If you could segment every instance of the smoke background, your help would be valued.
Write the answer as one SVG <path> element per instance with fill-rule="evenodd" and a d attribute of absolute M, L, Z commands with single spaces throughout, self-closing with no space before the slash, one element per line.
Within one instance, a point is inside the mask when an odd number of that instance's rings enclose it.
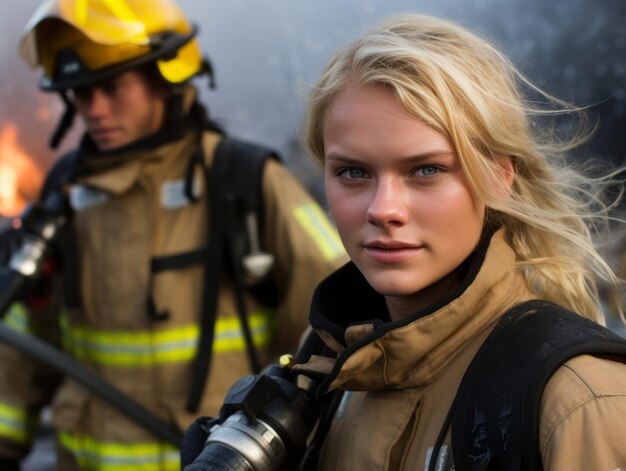
<path fill-rule="evenodd" d="M 536 83 L 551 93 L 579 105 L 591 105 L 589 115 L 599 124 L 595 138 L 578 154 L 585 158 L 594 155 L 618 164 L 626 160 L 626 0 L 567 0 L 548 2 L 541 0 L 389 0 L 385 1 L 349 0 L 318 0 L 311 2 L 292 0 L 222 0 L 209 2 L 202 0 L 179 0 L 181 7 L 200 28 L 199 40 L 215 67 L 218 89 L 209 92 L 205 80 L 198 80 L 201 96 L 215 118 L 232 134 L 259 142 L 279 150 L 287 164 L 319 198 L 319 172 L 304 156 L 300 144 L 300 128 L 303 111 L 302 84 L 313 83 L 334 50 L 380 19 L 394 13 L 411 11 L 432 14 L 452 19 L 482 32 L 503 48 L 517 66 Z M 59 154 L 47 150 L 47 141 L 62 110 L 57 96 L 36 92 L 37 75 L 18 58 L 17 49 L 21 31 L 39 2 L 35 0 L 22 0 L 5 6 L 0 22 L 3 39 L 0 46 L 0 131 L 9 121 L 18 124 L 20 145 L 46 170 Z M 66 140 L 61 151 L 69 149 L 80 133 L 80 126 L 76 125 L 74 131 Z"/>
<path fill-rule="evenodd" d="M 459 21 L 466 26 L 480 30 L 502 48 L 519 68 L 548 92 L 581 106 L 590 106 L 589 113 L 593 123 L 597 121 L 597 131 L 592 141 L 578 152 L 578 158 L 599 157 L 615 164 L 626 163 L 626 0 L 378 0 L 317 0 L 310 2 L 299 0 L 178 0 L 183 9 L 200 28 L 199 40 L 216 69 L 217 90 L 208 92 L 206 80 L 198 80 L 199 90 L 213 117 L 223 124 L 231 134 L 262 143 L 278 150 L 287 164 L 314 194 L 321 199 L 320 172 L 305 157 L 300 144 L 300 130 L 303 111 L 302 90 L 316 79 L 334 50 L 380 19 L 391 14 L 410 11 L 432 14 Z M 62 109 L 56 96 L 36 92 L 38 75 L 23 63 L 17 53 L 19 38 L 25 24 L 38 5 L 39 0 L 22 0 L 18 2 L 3 2 L 0 25 L 0 133 L 10 122 L 18 126 L 18 143 L 45 171 L 62 152 L 72 147 L 82 130 L 77 124 L 58 152 L 51 152 L 46 145 Z M 28 471 L 52 470 L 54 458 L 51 441 L 44 440 L 23 466 Z M 31 191 L 26 197 L 35 198 L 36 192 Z"/>

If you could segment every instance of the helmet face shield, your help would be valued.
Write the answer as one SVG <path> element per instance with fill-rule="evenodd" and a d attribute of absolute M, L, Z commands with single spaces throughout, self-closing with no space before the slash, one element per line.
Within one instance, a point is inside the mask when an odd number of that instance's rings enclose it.
<path fill-rule="evenodd" d="M 22 37 L 21 54 L 32 67 L 42 66 L 44 73 L 40 86 L 45 89 L 63 89 L 86 85 L 109 78 L 125 70 L 151 62 L 156 62 L 159 70 L 165 80 L 171 83 L 182 83 L 202 71 L 202 58 L 199 46 L 195 37 L 196 29 L 189 24 L 179 7 L 168 0 L 47 0 L 35 13 L 29 22 Z"/>
<path fill-rule="evenodd" d="M 199 69 L 198 61 L 201 60 L 201 53 L 197 40 L 192 40 L 179 48 L 175 58 L 168 60 L 157 60 L 157 66 L 163 78 L 170 83 L 181 83 L 198 73 Z"/>

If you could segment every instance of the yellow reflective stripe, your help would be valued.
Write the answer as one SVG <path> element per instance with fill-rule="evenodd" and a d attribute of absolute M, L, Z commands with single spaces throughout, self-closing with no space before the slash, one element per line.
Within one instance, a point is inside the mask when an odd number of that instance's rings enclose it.
<path fill-rule="evenodd" d="M 326 260 L 333 260 L 341 256 L 345 253 L 340 239 L 335 229 L 330 222 L 319 206 L 315 202 L 310 202 L 299 206 L 294 209 L 294 216 L 301 226 L 316 243 Z"/>
<path fill-rule="evenodd" d="M 241 351 L 245 351 L 245 339 L 242 332 L 240 323 L 238 318 L 231 318 L 227 319 L 219 319 L 216 325 L 216 333 L 212 350 L 216 353 L 223 353 Z M 254 314 L 249 316 L 248 321 L 254 345 L 258 347 L 264 346 L 269 343 L 271 334 L 270 327 L 270 314 L 268 310 L 265 314 Z"/>
<path fill-rule="evenodd" d="M 158 364 L 186 362 L 194 358 L 199 340 L 199 327 L 195 324 L 153 332 L 143 331 L 112 332 L 86 328 L 68 327 L 68 338 L 64 345 L 79 359 L 86 359 L 102 365 L 124 367 L 143 367 Z M 239 320 L 235 318 L 217 319 L 213 350 L 217 354 L 245 350 L 245 342 Z M 251 313 L 248 319 L 254 344 L 259 347 L 268 344 L 270 337 L 270 311 Z"/>
<path fill-rule="evenodd" d="M 114 366 L 147 366 L 158 363 L 166 363 L 186 360 L 193 357 L 198 336 L 198 326 L 185 326 L 185 327 L 162 331 L 153 332 L 145 331 L 123 332 L 106 332 L 93 329 L 78 328 L 70 327 L 71 347 L 74 353 L 78 358 L 90 360 L 100 364 Z"/>
<path fill-rule="evenodd" d="M 27 443 L 31 441 L 33 436 L 36 423 L 36 417 L 28 414 L 25 409 L 11 406 L 4 402 L 0 402 L 0 437 L 4 437 L 20 443 Z"/>
<path fill-rule="evenodd" d="M 74 455 L 81 469 L 93 471 L 180 471 L 180 453 L 178 449 L 169 444 L 154 442 L 131 443 L 106 442 L 97 440 L 91 437 L 75 435 L 60 431 L 59 436 L 61 444 Z"/>
<path fill-rule="evenodd" d="M 29 331 L 27 319 L 27 313 L 26 309 L 23 304 L 19 303 L 15 303 L 10 306 L 8 311 L 3 320 L 7 326 L 13 328 L 13 329 L 22 333 L 28 333 Z"/>

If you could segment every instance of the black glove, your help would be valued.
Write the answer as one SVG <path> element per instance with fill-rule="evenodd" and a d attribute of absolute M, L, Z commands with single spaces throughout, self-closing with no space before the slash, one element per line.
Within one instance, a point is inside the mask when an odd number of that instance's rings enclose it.
<path fill-rule="evenodd" d="M 183 469 L 195 461 L 199 454 L 203 451 L 205 442 L 208 437 L 210 428 L 215 424 L 219 423 L 219 418 L 200 417 L 189 427 L 185 433 L 181 447 L 181 461 Z"/>
<path fill-rule="evenodd" d="M 0 470 L 5 471 L 20 471 L 20 465 L 18 460 L 16 460 L 5 458 L 0 458 Z"/>

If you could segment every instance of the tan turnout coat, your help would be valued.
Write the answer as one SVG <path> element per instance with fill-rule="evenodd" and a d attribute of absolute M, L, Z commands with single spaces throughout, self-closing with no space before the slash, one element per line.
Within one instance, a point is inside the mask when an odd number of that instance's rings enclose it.
<path fill-rule="evenodd" d="M 532 298 L 523 278 L 514 266 L 514 253 L 505 242 L 502 229 L 494 235 L 478 273 L 458 296 L 443 303 L 427 315 L 418 315 L 391 324 L 370 321 L 378 317 L 384 320 L 382 300 L 368 286 L 354 267 L 336 278 L 330 291 L 322 285 L 316 295 L 310 321 L 328 345 L 338 352 L 338 360 L 330 361 L 317 357 L 299 368 L 326 372 L 328 389 L 342 388 L 349 391 L 335 417 L 324 448 L 319 471 L 427 471 L 429 456 L 464 372 L 479 347 L 503 313 L 514 305 Z M 545 469 L 552 471 L 588 470 L 607 471 L 626 469 L 626 365 L 589 356 L 579 356 L 563 365 L 550 380 L 543 394 L 540 409 L 540 449 Z M 440 455 L 437 470 L 448 471 L 453 469 L 449 432 Z M 336 303 L 335 291 L 344 293 L 344 304 Z M 355 309 L 365 310 L 355 316 Z"/>
<path fill-rule="evenodd" d="M 199 202 L 191 203 L 181 195 L 188 162 L 200 139 L 199 130 L 189 130 L 185 137 L 151 150 L 140 150 L 85 160 L 88 168 L 68 189 L 74 212 L 72 224 L 80 268 L 80 307 L 63 311 L 60 333 L 56 334 L 57 317 L 39 312 L 21 320 L 18 306 L 7 320 L 17 327 L 41 333 L 50 340 L 61 339 L 65 349 L 92 370 L 161 418 L 183 430 L 199 415 L 216 415 L 230 385 L 250 371 L 237 316 L 231 279 L 222 279 L 211 372 L 199 411 L 190 414 L 185 410 L 191 382 L 191 367 L 197 343 L 203 267 L 200 263 L 181 269 L 150 273 L 150 261 L 154 258 L 194 251 L 207 247 L 207 190 L 199 172 L 195 181 Z M 53 376 L 29 359 L 0 344 L 0 456 L 20 458 L 28 450 L 33 434 L 32 423 L 43 404 L 53 398 L 52 416 L 62 446 L 58 468 L 67 471 L 75 468 L 99 470 L 179 470 L 179 450 L 158 440 L 72 380 L 64 379 L 57 390 Z M 282 165 L 272 160 L 267 163 L 263 177 L 265 215 L 262 236 L 264 248 L 276 256 L 275 267 L 271 274 L 278 290 L 278 307 L 264 306 L 248 295 L 246 300 L 255 344 L 264 364 L 276 359 L 277 354 L 293 351 L 305 327 L 311 294 L 318 281 L 347 260 L 340 241 L 322 210 Z M 201 139 L 207 166 L 221 135 L 204 131 Z M 159 319 L 148 316 L 147 301 L 152 299 Z"/>

